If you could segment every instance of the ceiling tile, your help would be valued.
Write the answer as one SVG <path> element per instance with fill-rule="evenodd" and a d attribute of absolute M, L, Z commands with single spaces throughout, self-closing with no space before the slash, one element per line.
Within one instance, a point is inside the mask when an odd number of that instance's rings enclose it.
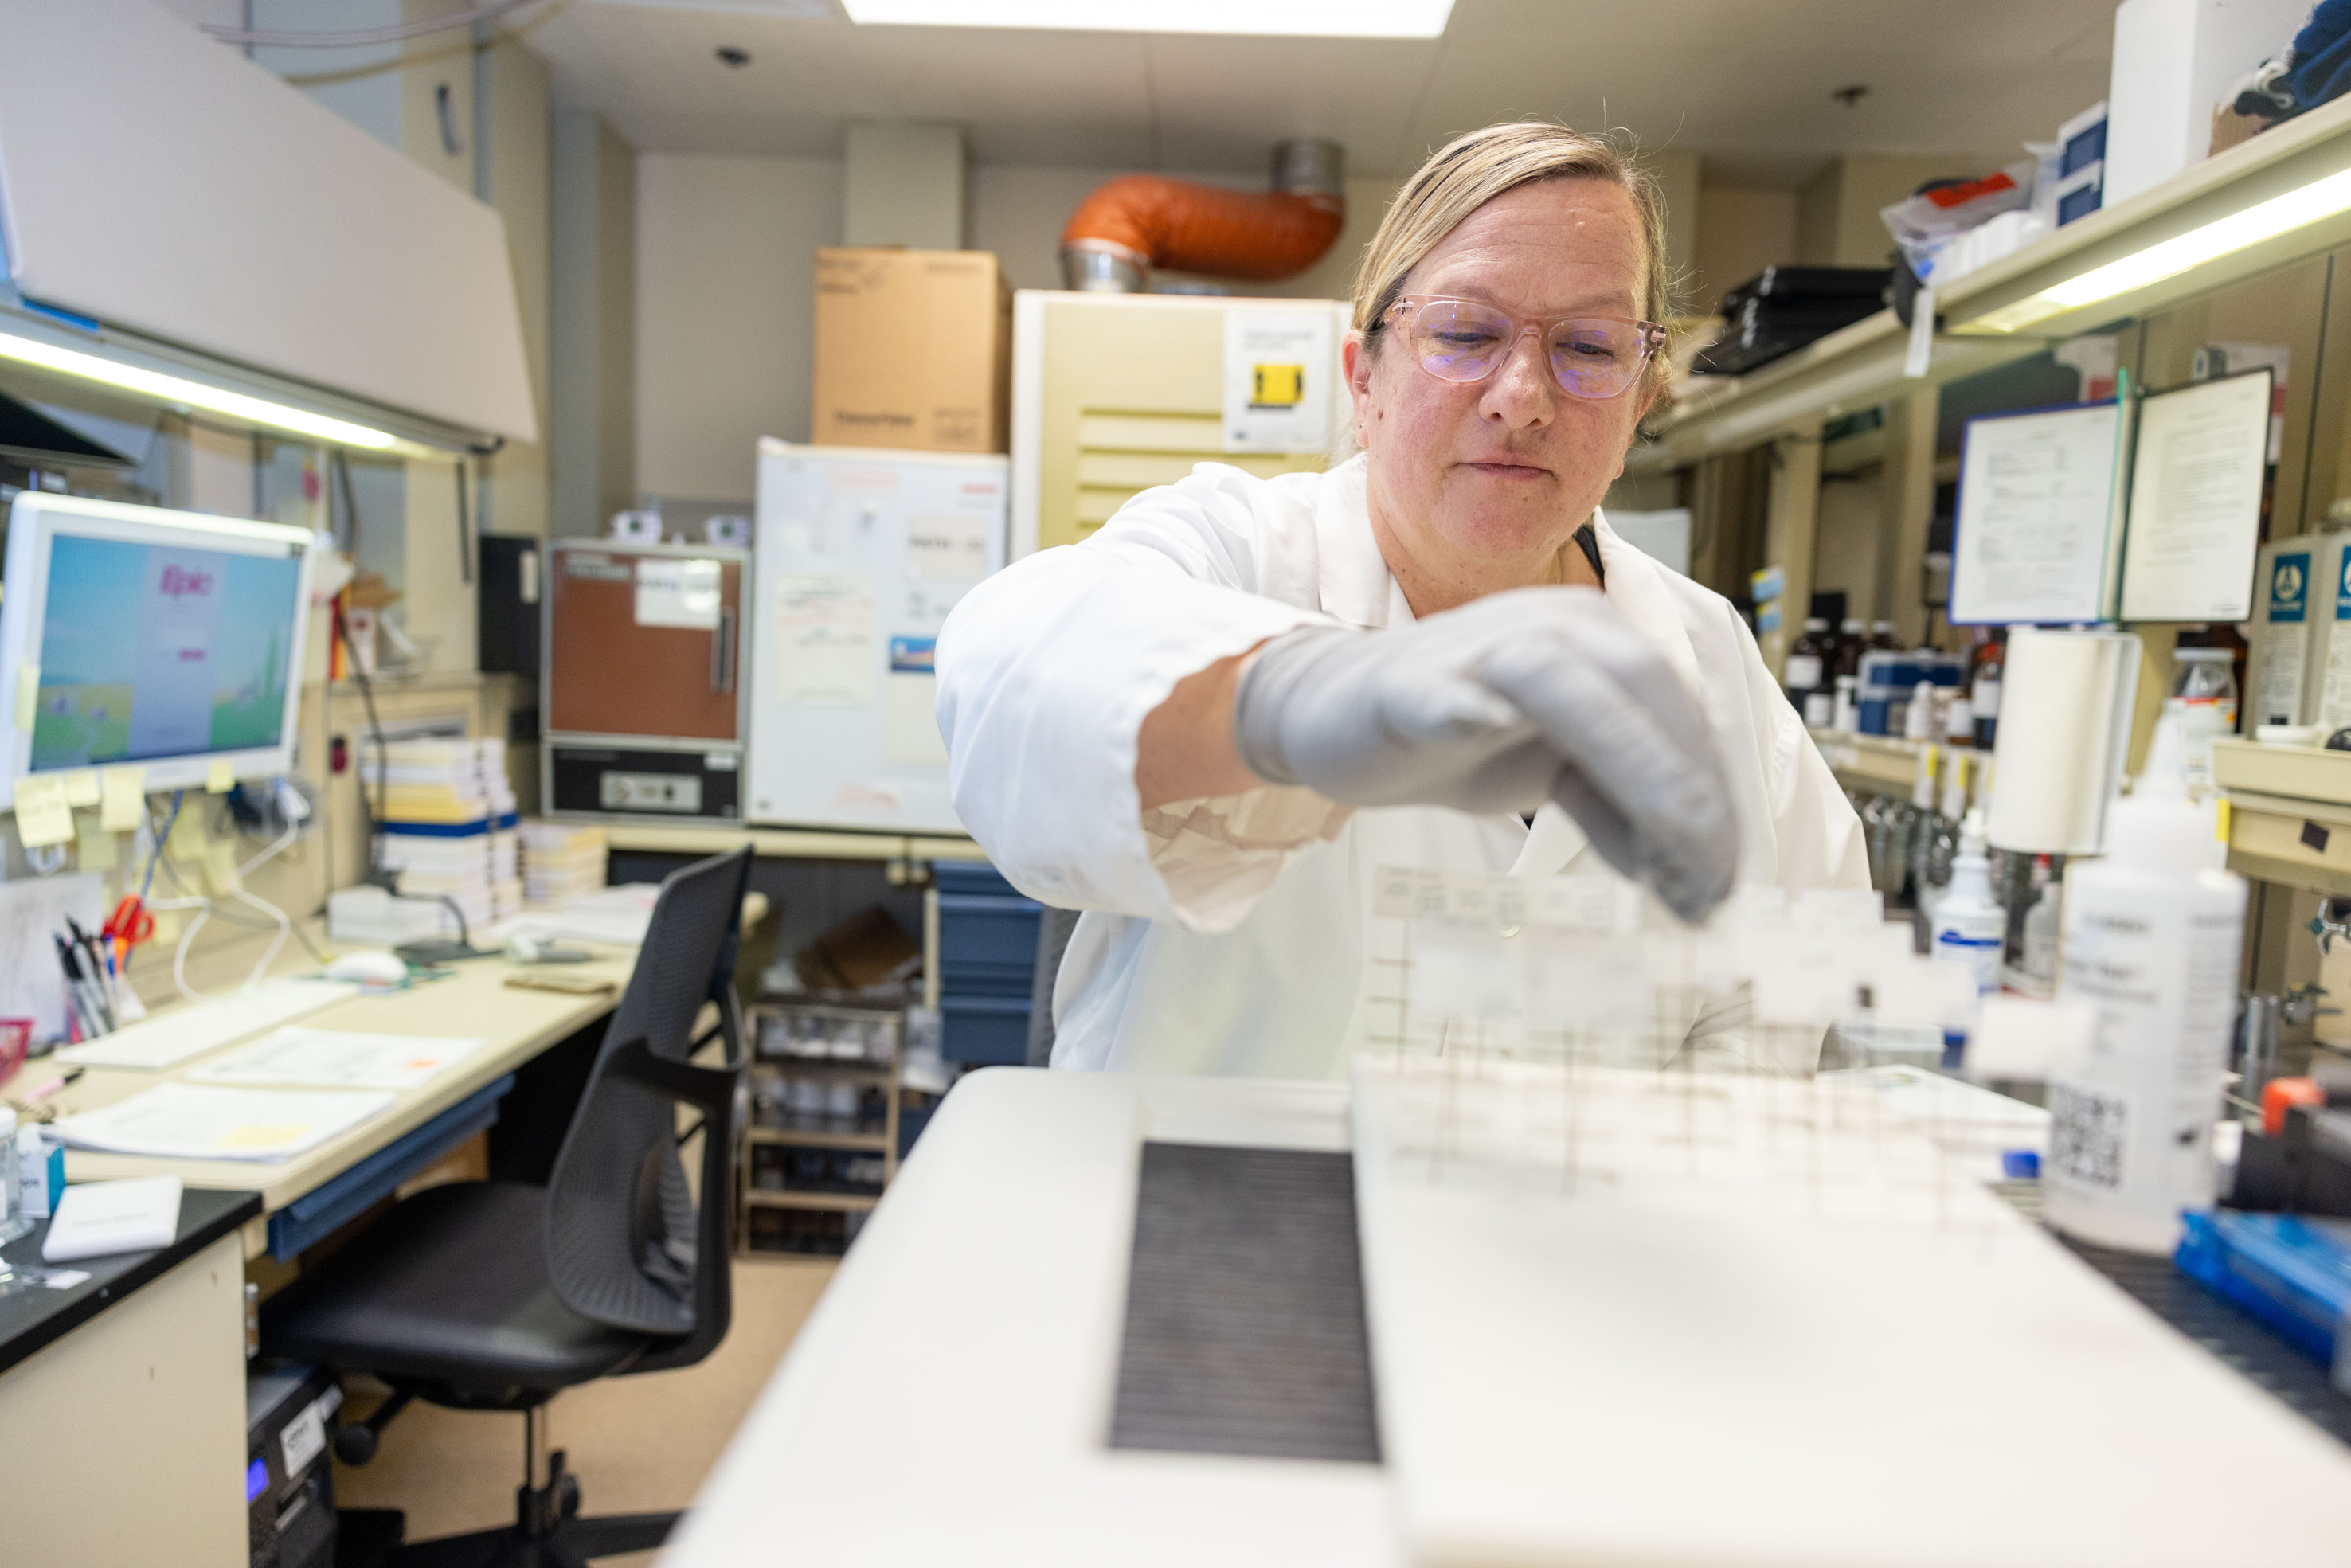
<path fill-rule="evenodd" d="M 657 5 L 588 0 L 559 8 L 528 31 L 554 70 L 559 103 L 598 110 L 637 146 L 663 152 L 832 152 L 852 118 L 912 118 L 964 123 L 978 162 L 1207 170 L 1262 178 L 1272 142 L 1303 133 L 1339 139 L 1355 173 L 1400 176 L 1451 135 L 1499 119 L 1531 114 L 1633 132 L 1645 144 L 1697 150 L 1715 180 L 1792 185 L 1841 152 L 1952 152 L 2001 160 L 2104 95 L 2112 0 L 1974 0 L 1960 16 L 1931 0 L 1652 0 L 1612 5 L 1557 0 L 1458 0 L 1446 37 L 1427 42 L 856 26 L 838 18 L 786 15 L 819 0 L 662 0 Z M 713 57 L 721 44 L 748 49 L 754 63 L 731 71 Z M 1829 95 L 1852 83 L 1872 90 L 1850 110 Z"/>

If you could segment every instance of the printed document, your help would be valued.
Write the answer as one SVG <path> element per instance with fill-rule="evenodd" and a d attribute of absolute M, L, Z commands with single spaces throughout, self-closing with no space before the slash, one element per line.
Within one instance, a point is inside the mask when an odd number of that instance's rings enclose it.
<path fill-rule="evenodd" d="M 391 1093 L 301 1090 L 272 1091 L 166 1082 L 99 1109 L 60 1119 L 50 1130 L 68 1147 L 157 1158 L 211 1159 L 281 1163 L 388 1111 L 394 1102 Z"/>
<path fill-rule="evenodd" d="M 291 1025 L 225 1052 L 189 1071 L 188 1080 L 208 1083 L 294 1085 L 327 1088 L 364 1088 L 399 1091 L 417 1087 L 483 1048 L 484 1040 L 331 1030 Z"/>

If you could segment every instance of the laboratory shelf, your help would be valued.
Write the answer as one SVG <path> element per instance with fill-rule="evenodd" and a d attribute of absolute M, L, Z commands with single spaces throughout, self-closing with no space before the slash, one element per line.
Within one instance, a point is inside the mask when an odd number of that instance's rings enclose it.
<path fill-rule="evenodd" d="M 2351 99 L 2342 99 L 2275 127 L 2113 207 L 2088 215 L 1938 289 L 1935 308 L 1944 325 L 1923 376 L 1905 375 L 1909 333 L 1888 310 L 1876 313 L 1742 377 L 1702 381 L 1684 392 L 1626 457 L 1627 472 L 1676 469 L 1718 453 L 1739 450 L 1820 420 L 1880 403 L 1905 389 L 1942 384 L 2042 351 L 2050 342 L 2169 308 L 2189 298 L 2294 264 L 2351 242 L 2351 211 L 2335 212 L 2196 265 L 2180 274 L 2144 282 L 2002 332 L 1995 314 L 2056 285 L 2351 168 Z"/>
<path fill-rule="evenodd" d="M 805 1131 L 755 1125 L 746 1130 L 751 1143 L 806 1148 L 864 1151 L 886 1151 L 893 1145 L 887 1132 L 849 1133 L 831 1131 Z"/>
<path fill-rule="evenodd" d="M 1992 753 L 1980 748 L 1886 737 L 1855 734 L 1815 728 L 1809 731 L 1837 782 L 1847 789 L 1908 796 L 1917 778 L 1925 754 L 1934 753 L 1928 762 L 1938 768 L 1944 757 L 1953 754 L 1978 759 L 1976 767 L 1988 766 Z"/>
<path fill-rule="evenodd" d="M 879 1195 L 852 1194 L 816 1190 L 753 1187 L 743 1194 L 746 1206 L 807 1208 L 855 1212 L 870 1211 L 879 1203 Z"/>
<path fill-rule="evenodd" d="M 2326 803 L 2351 809 L 2351 751 L 2330 751 L 2320 747 L 2265 745 L 2240 739 L 2220 739 L 2213 744 L 2213 766 L 2216 781 L 2234 796 L 2239 791 Z"/>
<path fill-rule="evenodd" d="M 760 1185 L 761 1164 L 790 1164 L 792 1155 L 761 1162 L 756 1151 L 775 1149 L 879 1155 L 883 1163 L 882 1186 L 893 1179 L 899 1167 L 902 1094 L 899 1081 L 906 1023 L 903 1010 L 778 997 L 748 1009 L 750 1035 L 755 1043 L 770 1036 L 770 1025 L 789 1014 L 832 1022 L 849 1017 L 863 1022 L 888 1019 L 886 1060 L 754 1053 L 751 1069 L 757 1080 L 815 1079 L 832 1086 L 847 1083 L 880 1085 L 886 1108 L 880 1126 L 869 1131 L 799 1129 L 751 1123 L 740 1145 L 736 1181 L 741 1197 L 735 1240 L 737 1256 L 763 1257 L 805 1250 L 838 1253 L 849 1239 L 847 1232 L 817 1248 L 796 1242 L 753 1220 L 754 1210 L 799 1209 L 860 1215 L 875 1207 L 878 1195 Z"/>
<path fill-rule="evenodd" d="M 755 1068 L 788 1075 L 800 1075 L 888 1084 L 895 1080 L 897 1069 L 892 1064 L 878 1064 L 865 1059 L 826 1058 L 771 1055 L 756 1055 L 751 1062 Z"/>
<path fill-rule="evenodd" d="M 2214 778 L 2226 792 L 2230 808 L 2228 831 L 2230 868 L 2247 877 L 2332 896 L 2351 896 L 2351 753 L 2226 739 L 2213 744 Z"/>

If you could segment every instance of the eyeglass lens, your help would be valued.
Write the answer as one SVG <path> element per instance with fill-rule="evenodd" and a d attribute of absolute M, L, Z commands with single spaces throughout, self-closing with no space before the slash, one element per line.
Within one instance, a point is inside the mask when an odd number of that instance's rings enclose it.
<path fill-rule="evenodd" d="M 1420 306 L 1411 319 L 1415 351 L 1424 368 L 1440 379 L 1461 382 L 1479 382 L 1492 374 L 1512 350 L 1517 338 L 1517 325 L 1503 313 L 1464 301 L 1437 300 Z M 1552 373 L 1564 392 L 1583 399 L 1606 399 L 1623 392 L 1638 373 L 1650 352 L 1646 335 L 1637 324 L 1604 318 L 1571 319 L 1553 325 L 1546 346 Z"/>

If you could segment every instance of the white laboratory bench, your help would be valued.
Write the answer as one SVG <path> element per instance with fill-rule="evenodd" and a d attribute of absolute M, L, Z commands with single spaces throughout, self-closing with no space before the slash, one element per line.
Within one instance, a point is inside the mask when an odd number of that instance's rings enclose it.
<path fill-rule="evenodd" d="M 764 1560 L 858 1564 L 862 1568 L 992 1563 L 1265 1568 L 1400 1563 L 1384 1470 L 1373 1465 L 1113 1450 L 1106 1446 L 1134 1217 L 1138 1146 L 1143 1140 L 1325 1150 L 1349 1146 L 1345 1085 L 1170 1080 L 992 1068 L 964 1080 L 942 1107 L 660 1560 L 664 1568 L 722 1568 Z"/>
<path fill-rule="evenodd" d="M 1810 1156 L 1777 1100 L 1811 1091 L 1750 1087 L 1776 1104 L 1764 1142 L 1785 1170 L 1688 1226 L 1644 1218 L 1658 1190 L 1604 1181 L 1587 1203 L 1438 1176 L 1398 1137 L 1391 1090 L 1368 1111 L 1344 1085 L 1148 1079 L 1003 1069 L 971 1075 L 949 1097 L 660 1560 L 668 1568 L 789 1560 L 885 1568 L 940 1563 L 1364 1565 L 1669 1562 L 1730 1565 L 2001 1563 L 2200 1566 L 2224 1539 L 2268 1563 L 2340 1563 L 2339 1500 L 2351 1492 L 2351 1449 L 2128 1297 L 1988 1193 L 1914 1181 L 1900 1203 L 1949 1210 L 1952 1224 L 1904 1239 L 1853 1215 L 1801 1214 Z M 1109 1447 L 1144 1142 L 1326 1151 L 1353 1150 L 1384 1464 L 1134 1451 Z M 1503 1071 L 1464 1087 L 1460 1124 L 1497 1127 Z M 1887 1146 L 1848 1101 L 1834 1134 L 1852 1148 Z"/>

